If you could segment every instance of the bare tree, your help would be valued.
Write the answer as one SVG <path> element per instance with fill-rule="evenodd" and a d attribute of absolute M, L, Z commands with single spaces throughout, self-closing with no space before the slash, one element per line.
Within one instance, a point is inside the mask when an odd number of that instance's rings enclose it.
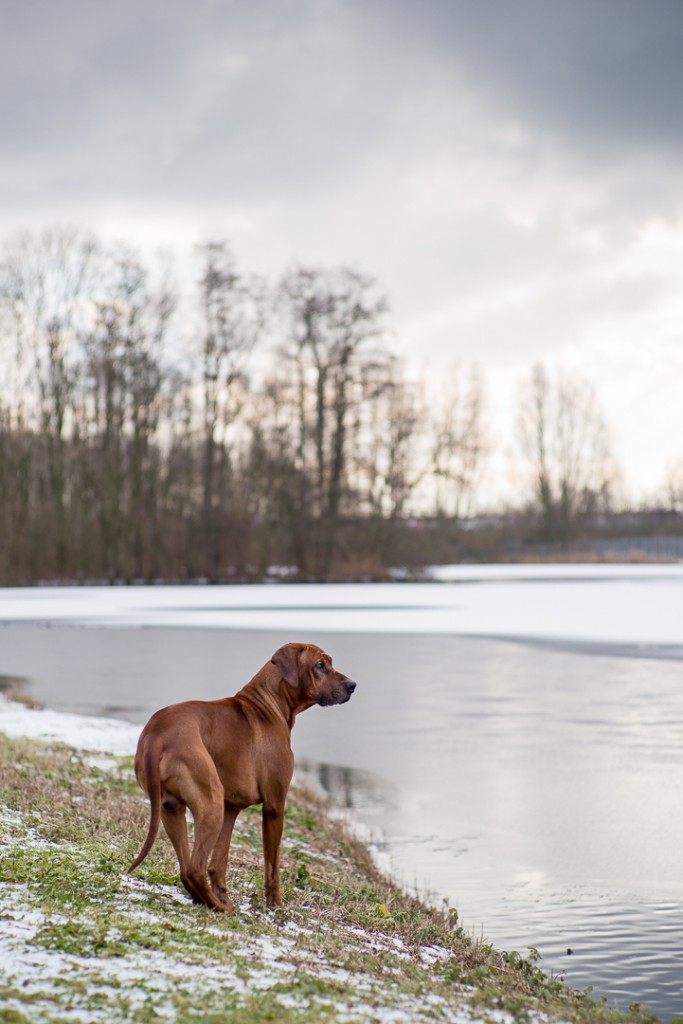
<path fill-rule="evenodd" d="M 262 284 L 255 277 L 248 278 L 239 272 L 226 242 L 210 242 L 199 249 L 204 264 L 200 287 L 204 325 L 202 347 L 202 366 L 204 456 L 202 466 L 203 535 L 205 548 L 205 573 L 209 579 L 216 579 L 224 565 L 224 530 L 221 525 L 226 511 L 230 470 L 230 461 L 227 446 L 228 435 L 240 409 L 247 359 L 262 331 L 264 320 L 264 294 Z"/>
<path fill-rule="evenodd" d="M 157 532 L 157 546 L 162 575 L 181 578 L 195 578 L 203 573 L 205 552 L 197 542 L 197 533 L 200 526 L 197 497 L 201 490 L 202 441 L 197 426 L 193 379 L 176 365 L 165 368 L 160 408 L 160 437 L 159 441 L 160 473 L 159 513 L 164 527 Z"/>
<path fill-rule="evenodd" d="M 609 448 L 606 425 L 596 394 L 590 383 L 578 374 L 557 370 L 553 378 L 544 365 L 539 363 L 535 366 L 520 392 L 518 419 L 518 430 L 522 453 L 530 470 L 533 483 L 532 505 L 540 516 L 542 537 L 546 540 L 567 541 L 575 531 L 582 516 L 609 506 L 615 471 Z"/>
<path fill-rule="evenodd" d="M 392 358 L 369 394 L 364 417 L 357 416 L 354 425 L 354 484 L 359 500 L 359 512 L 390 520 L 398 519 L 405 515 L 410 498 L 429 470 L 422 449 L 426 438 L 425 425 L 427 417 L 422 383 L 407 378 L 404 367 L 398 359 Z"/>
<path fill-rule="evenodd" d="M 315 573 L 325 578 L 329 575 L 339 554 L 339 529 L 345 502 L 348 498 L 354 431 L 359 405 L 385 387 L 391 360 L 384 342 L 386 301 L 372 279 L 348 268 L 336 270 L 300 269 L 287 275 L 281 284 L 281 300 L 285 313 L 288 339 L 281 354 L 288 365 L 294 393 L 296 432 L 295 450 L 297 475 L 302 491 L 299 497 L 300 522 L 307 524 L 307 545 L 298 545 L 300 557 L 306 561 L 309 549 L 314 548 Z"/>
<path fill-rule="evenodd" d="M 677 460 L 670 463 L 666 466 L 662 490 L 663 494 L 663 504 L 666 508 L 679 514 L 683 513 L 683 460 Z"/>
<path fill-rule="evenodd" d="M 81 432 L 91 451 L 89 481 L 98 493 L 99 528 L 103 570 L 110 579 L 154 576 L 158 550 L 155 539 L 158 512 L 160 477 L 158 436 L 164 371 L 162 345 L 176 302 L 167 281 L 152 287 L 147 270 L 136 253 L 120 246 L 110 254 L 108 297 L 95 303 L 93 325 L 83 338 L 85 369 L 82 401 Z"/>
<path fill-rule="evenodd" d="M 372 279 L 350 268 L 292 270 L 272 289 L 238 269 L 227 245 L 219 241 L 200 248 L 199 287 L 185 299 L 183 337 L 196 340 L 181 353 L 172 349 L 177 290 L 160 277 L 156 263 L 123 246 L 105 245 L 82 232 L 64 230 L 15 236 L 0 255 L 0 579 L 14 582 L 48 578 L 118 580 L 262 575 L 272 563 L 297 566 L 302 576 L 327 579 L 344 574 L 380 575 L 384 567 L 405 558 L 410 565 L 452 550 L 459 519 L 472 509 L 486 455 L 484 392 L 477 370 L 457 366 L 432 395 L 420 381 L 410 380 L 391 347 L 386 326 L 386 301 Z M 608 505 L 614 477 L 602 414 L 592 389 L 581 378 L 536 367 L 520 393 L 519 438 L 532 481 L 528 497 L 545 539 L 567 539 L 591 511 Z M 414 531 L 408 517 L 435 507 L 442 521 Z M 266 362 L 254 346 L 271 331 L 274 357 Z M 679 482 L 671 476 L 670 505 L 680 506 Z"/>
<path fill-rule="evenodd" d="M 99 268 L 97 243 L 89 234 L 76 230 L 61 229 L 34 234 L 26 232 L 14 236 L 7 245 L 0 266 L 0 292 L 7 317 L 13 322 L 14 376 L 21 393 L 17 414 L 23 425 L 38 432 L 44 445 L 44 454 L 33 468 L 39 484 L 38 515 L 42 514 L 43 522 L 39 534 L 43 568 L 60 577 L 66 572 L 68 559 L 67 523 L 69 499 L 66 463 L 67 439 L 75 385 L 79 370 L 78 333 L 89 314 L 92 297 L 97 287 Z"/>
<path fill-rule="evenodd" d="M 485 451 L 485 441 L 483 421 L 484 405 L 483 389 L 479 369 L 475 366 L 468 368 L 455 365 L 445 378 L 436 398 L 431 423 L 433 438 L 432 457 L 433 475 L 436 492 L 436 514 L 459 519 L 470 512 L 481 473 Z"/>

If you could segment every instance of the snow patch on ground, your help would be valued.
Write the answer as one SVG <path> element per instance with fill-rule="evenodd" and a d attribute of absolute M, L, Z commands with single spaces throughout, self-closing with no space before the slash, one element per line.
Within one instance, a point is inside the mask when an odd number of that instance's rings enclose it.
<path fill-rule="evenodd" d="M 78 749 L 119 756 L 132 756 L 135 752 L 138 737 L 141 730 L 140 726 L 113 719 L 88 717 L 45 709 L 34 709 L 0 696 L 0 732 L 12 737 L 23 737 L 50 742 L 60 742 Z M 92 763 L 105 769 L 115 763 L 105 758 L 93 758 Z"/>
<path fill-rule="evenodd" d="M 25 1010 L 28 996 L 34 1024 L 55 1019 L 56 1008 L 62 1005 L 65 980 L 79 983 L 89 1002 L 79 1005 L 78 987 L 69 991 L 68 1019 L 91 1024 L 112 1024 L 120 1020 L 136 1020 L 138 1012 L 148 1011 L 152 999 L 155 1016 L 180 1021 L 169 993 L 182 988 L 190 999 L 201 996 L 208 988 L 245 996 L 257 990 L 267 991 L 292 978 L 302 965 L 307 974 L 347 986 L 356 998 L 340 1001 L 335 1008 L 336 1021 L 378 1021 L 378 1007 L 362 1002 L 374 988 L 371 979 L 360 972 L 349 973 L 306 955 L 305 964 L 297 965 L 295 942 L 290 931 L 281 930 L 277 937 L 235 935 L 228 944 L 226 962 L 191 964 L 154 949 L 116 957 L 86 957 L 42 948 L 34 942 L 41 929 L 57 920 L 31 907 L 27 887 L 0 883 L 0 945 L 4 951 L 0 968 L 0 989 L 4 990 L 3 1007 L 8 1012 Z M 402 1008 L 381 1007 L 381 1020 L 401 1024 L 416 1024 L 427 1019 L 419 1001 L 406 996 Z M 474 1018 L 465 1010 L 438 998 L 429 1005 L 438 1005 L 441 1020 L 455 1024 L 470 1024 Z M 355 939 L 371 950 L 386 952 L 392 944 L 379 942 L 357 928 Z M 307 1000 L 296 993 L 277 992 L 280 1005 L 293 1008 L 307 1005 Z M 126 992 L 126 1007 L 123 1016 L 115 1008 L 122 989 Z M 135 886 L 130 885 L 131 913 L 140 914 L 135 905 Z M 11 997 L 12 988 L 22 989 L 22 1000 Z M 102 1001 L 101 1011 L 93 1010 L 93 999 Z"/>

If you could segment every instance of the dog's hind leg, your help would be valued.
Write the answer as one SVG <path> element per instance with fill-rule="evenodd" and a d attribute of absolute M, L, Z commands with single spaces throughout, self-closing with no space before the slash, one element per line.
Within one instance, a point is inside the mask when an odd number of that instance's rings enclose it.
<path fill-rule="evenodd" d="M 183 799 L 189 807 L 194 819 L 194 845 L 188 861 L 181 869 L 181 879 L 187 890 L 204 904 L 216 910 L 225 911 L 230 909 L 213 891 L 208 882 L 207 873 L 208 864 L 222 831 L 224 819 L 224 791 L 214 764 L 208 754 L 193 761 L 191 772 L 187 772 L 182 790 Z"/>
<path fill-rule="evenodd" d="M 224 902 L 229 913 L 234 913 L 234 906 L 227 894 L 226 881 L 232 832 L 239 809 L 227 803 L 224 810 L 223 828 L 213 851 L 208 872 L 213 892 L 217 898 Z"/>
<path fill-rule="evenodd" d="M 186 815 L 186 803 L 165 791 L 162 795 L 161 810 L 161 817 L 164 828 L 174 848 L 178 861 L 181 878 L 186 877 L 190 858 L 190 851 Z M 192 892 L 188 889 L 194 901 L 202 904 L 203 901 L 198 893 Z"/>

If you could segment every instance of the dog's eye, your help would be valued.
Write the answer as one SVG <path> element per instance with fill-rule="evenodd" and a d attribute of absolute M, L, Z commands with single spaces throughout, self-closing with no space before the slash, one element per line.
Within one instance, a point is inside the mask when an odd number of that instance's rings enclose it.
<path fill-rule="evenodd" d="M 316 664 L 315 668 L 320 671 L 326 671 L 327 667 L 325 662 L 321 660 Z"/>

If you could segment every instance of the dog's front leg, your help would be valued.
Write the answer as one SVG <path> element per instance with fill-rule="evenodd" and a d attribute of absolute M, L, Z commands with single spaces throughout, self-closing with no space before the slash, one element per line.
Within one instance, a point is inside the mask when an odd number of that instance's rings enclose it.
<path fill-rule="evenodd" d="M 280 891 L 279 874 L 279 854 L 284 822 L 284 806 L 267 806 L 264 802 L 263 809 L 263 838 L 265 877 L 265 897 L 267 906 L 284 906 Z"/>

